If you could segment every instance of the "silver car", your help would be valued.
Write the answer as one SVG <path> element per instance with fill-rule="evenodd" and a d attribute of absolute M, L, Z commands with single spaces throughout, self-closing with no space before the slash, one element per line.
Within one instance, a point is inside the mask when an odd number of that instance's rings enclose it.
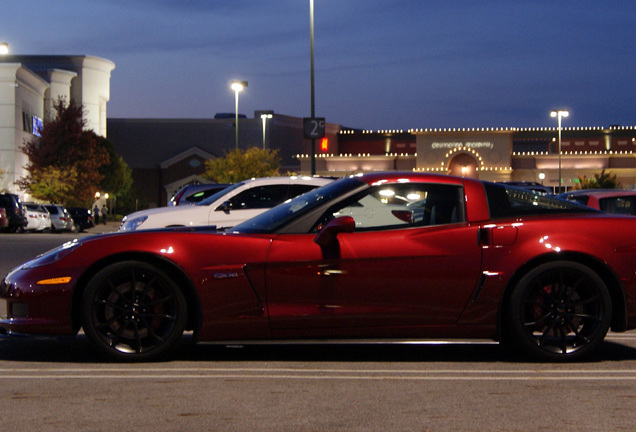
<path fill-rule="evenodd" d="M 49 211 L 51 222 L 51 231 L 53 232 L 74 231 L 74 224 L 72 219 L 65 207 L 61 205 L 55 204 L 46 204 L 44 207 Z"/>

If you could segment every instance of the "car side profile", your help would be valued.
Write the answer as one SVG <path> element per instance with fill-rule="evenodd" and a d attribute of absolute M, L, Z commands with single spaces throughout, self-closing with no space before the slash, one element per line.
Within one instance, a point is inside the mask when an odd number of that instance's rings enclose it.
<path fill-rule="evenodd" d="M 120 227 L 120 231 L 129 231 L 139 229 L 151 229 L 169 227 L 215 226 L 219 229 L 231 227 L 263 212 L 291 198 L 333 181 L 332 179 L 316 177 L 293 176 L 291 177 L 275 177 L 252 179 L 240 182 L 226 188 L 191 206 L 162 207 L 136 212 L 124 217 Z"/>
<path fill-rule="evenodd" d="M 409 172 L 377 172 L 344 178 L 302 194 L 221 233 L 209 227 L 140 230 L 85 237 L 65 244 L 12 270 L 0 283 L 0 327 L 6 334 L 75 335 L 81 328 L 94 348 L 113 359 L 140 361 L 156 359 L 177 347 L 185 330 L 194 332 L 191 340 L 211 343 L 340 342 L 493 339 L 522 356 L 550 362 L 583 360 L 598 352 L 609 329 L 617 333 L 636 328 L 636 218 L 605 213 L 560 199 L 501 184 L 448 176 Z M 365 217 L 363 225 L 354 218 Z"/>

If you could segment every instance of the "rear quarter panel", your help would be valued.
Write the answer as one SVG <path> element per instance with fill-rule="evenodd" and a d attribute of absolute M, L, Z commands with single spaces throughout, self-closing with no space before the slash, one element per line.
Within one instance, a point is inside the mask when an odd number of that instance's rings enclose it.
<path fill-rule="evenodd" d="M 626 217 L 613 217 L 608 215 L 567 216 L 565 217 L 529 217 L 496 221 L 484 225 L 482 229 L 494 231 L 501 228 L 514 229 L 516 236 L 508 234 L 483 246 L 483 283 L 480 291 L 464 313 L 461 322 L 465 324 L 481 323 L 485 320 L 491 322 L 496 318 L 505 290 L 510 287 L 526 272 L 543 262 L 566 259 L 587 262 L 606 268 L 620 283 L 628 321 L 628 327 L 633 327 L 636 320 L 636 218 Z M 613 281 L 608 278 L 605 282 L 610 285 Z M 615 309 L 614 313 L 623 312 Z"/>

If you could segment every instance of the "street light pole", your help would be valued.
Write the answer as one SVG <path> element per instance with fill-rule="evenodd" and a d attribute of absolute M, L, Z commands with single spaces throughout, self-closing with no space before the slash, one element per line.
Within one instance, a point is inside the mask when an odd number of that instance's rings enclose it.
<path fill-rule="evenodd" d="M 558 126 L 558 177 L 559 175 L 558 184 L 558 189 L 557 193 L 561 193 L 562 177 L 561 149 L 562 135 L 562 125 L 561 127 L 563 117 L 568 117 L 570 113 L 566 110 L 554 110 L 550 112 L 550 116 L 554 118 L 555 117 L 557 118 Z"/>
<path fill-rule="evenodd" d="M 233 80 L 231 83 L 231 88 L 235 93 L 235 149 L 238 150 L 238 143 L 239 139 L 238 130 L 238 116 L 239 118 L 238 110 L 239 92 L 248 86 L 247 81 L 243 81 Z"/>
<path fill-rule="evenodd" d="M 314 0 L 310 0 L 310 69 L 310 73 L 311 101 L 311 119 L 315 118 L 315 97 L 314 74 Z M 311 175 L 314 176 L 316 172 L 315 149 L 315 140 L 313 137 L 311 140 L 310 167 L 311 171 Z"/>
<path fill-rule="evenodd" d="M 264 151 L 266 148 L 266 126 L 267 120 L 273 118 L 273 114 L 271 113 L 262 113 L 261 115 L 263 130 L 263 137 L 262 141 L 263 149 Z"/>

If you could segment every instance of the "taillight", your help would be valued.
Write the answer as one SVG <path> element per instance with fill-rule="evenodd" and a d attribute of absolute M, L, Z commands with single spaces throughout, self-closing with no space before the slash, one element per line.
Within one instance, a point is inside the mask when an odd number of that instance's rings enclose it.
<path fill-rule="evenodd" d="M 185 189 L 184 189 L 177 195 L 175 195 L 174 200 L 175 205 L 179 205 L 178 204 L 181 198 L 185 192 Z"/>

